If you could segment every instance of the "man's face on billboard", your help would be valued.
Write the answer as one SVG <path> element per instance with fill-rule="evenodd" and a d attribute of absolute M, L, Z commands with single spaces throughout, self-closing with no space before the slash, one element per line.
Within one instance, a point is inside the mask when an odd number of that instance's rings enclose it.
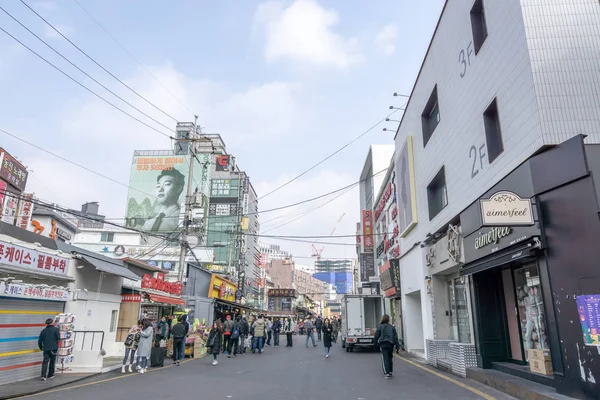
<path fill-rule="evenodd" d="M 175 190 L 174 185 L 174 178 L 170 176 L 162 176 L 157 183 L 157 199 L 159 204 L 164 205 L 168 205 L 175 204 L 177 201 L 178 194 Z"/>

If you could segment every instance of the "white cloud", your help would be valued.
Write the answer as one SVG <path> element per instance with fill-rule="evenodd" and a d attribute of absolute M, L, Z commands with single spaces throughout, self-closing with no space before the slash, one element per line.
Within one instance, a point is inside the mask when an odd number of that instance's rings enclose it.
<path fill-rule="evenodd" d="M 397 25 L 389 24 L 381 29 L 375 39 L 375 44 L 384 54 L 388 56 L 393 54 L 396 50 L 396 44 L 398 33 Z"/>
<path fill-rule="evenodd" d="M 255 15 L 255 26 L 264 31 L 266 40 L 265 53 L 267 61 L 287 60 L 307 63 L 319 66 L 329 66 L 343 69 L 362 61 L 364 57 L 356 50 L 356 39 L 346 39 L 334 31 L 335 26 L 339 23 L 339 16 L 336 11 L 323 8 L 314 0 L 296 0 L 286 8 L 281 2 L 275 1 L 266 2 L 259 5 Z"/>
<path fill-rule="evenodd" d="M 52 10 L 56 9 L 56 3 L 52 1 L 38 1 L 34 3 L 34 7 L 37 8 L 43 8 L 48 10 Z"/>
<path fill-rule="evenodd" d="M 237 163 L 243 167 L 255 153 L 251 150 L 275 135 L 286 135 L 302 113 L 297 101 L 298 87 L 292 82 L 270 82 L 243 88 L 232 88 L 222 83 L 189 79 L 170 65 L 158 67 L 149 67 L 151 73 L 180 100 L 199 113 L 199 122 L 210 133 L 221 133 L 230 151 L 237 155 Z M 59 132 L 55 140 L 46 145 L 47 149 L 128 185 L 133 150 L 170 149 L 170 140 L 135 121 L 84 91 L 80 91 L 77 98 L 72 98 L 55 110 L 55 120 L 48 121 L 46 131 Z M 74 207 L 87 201 L 99 201 L 103 215 L 120 218 L 125 212 L 127 188 L 116 184 L 31 148 L 27 148 L 23 161 L 34 171 L 28 185 L 28 191 L 35 191 L 38 197 Z M 193 121 L 193 117 L 158 83 L 142 71 L 136 71 L 125 82 L 154 104 L 180 121 Z M 109 87 L 140 109 L 174 130 L 177 124 L 146 103 L 116 84 Z M 168 134 L 172 133 L 167 128 L 161 127 L 109 95 L 102 94 L 108 99 L 142 120 Z M 44 140 L 32 131 L 22 131 L 24 138 L 37 143 Z"/>
<path fill-rule="evenodd" d="M 62 39 L 61 35 L 48 25 L 44 23 L 44 34 L 46 38 L 53 39 Z M 74 30 L 70 27 L 66 25 L 62 24 L 54 24 L 55 28 L 59 31 L 65 36 L 69 38 L 73 36 Z"/>

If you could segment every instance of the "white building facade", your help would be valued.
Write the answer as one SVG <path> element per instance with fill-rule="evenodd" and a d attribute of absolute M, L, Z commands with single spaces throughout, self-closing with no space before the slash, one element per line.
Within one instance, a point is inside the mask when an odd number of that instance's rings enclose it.
<path fill-rule="evenodd" d="M 600 143 L 600 73 L 600 40 L 600 6 L 596 0 L 585 0 L 576 2 L 519 0 L 494 1 L 478 0 L 446 2 L 395 138 L 395 181 L 398 197 L 400 236 L 400 272 L 406 348 L 411 352 L 428 356 L 425 344 L 436 346 L 434 341 L 463 342 L 462 351 L 477 352 L 477 364 L 493 368 L 493 359 L 486 355 L 485 325 L 474 316 L 473 305 L 481 302 L 483 297 L 473 298 L 475 274 L 466 270 L 480 244 L 472 248 L 473 235 L 489 235 L 490 229 L 477 230 L 486 224 L 480 212 L 478 225 L 465 231 L 462 213 L 469 207 L 479 207 L 479 200 L 491 199 L 489 191 L 506 183 L 512 173 L 539 153 L 579 135 L 586 135 L 585 145 Z M 561 377 L 568 361 L 561 359 L 560 343 L 550 337 L 554 368 L 560 370 L 554 377 L 562 391 L 577 379 Z M 527 366 L 530 347 L 520 345 L 521 340 L 509 338 L 512 354 L 498 356 L 498 360 L 514 360 Z M 536 328 L 539 338 L 558 328 L 549 326 Z M 521 328 L 509 326 L 512 316 L 508 315 L 507 336 Z M 535 267 L 530 276 L 544 276 L 543 267 Z M 532 349 L 545 349 L 546 344 L 538 338 Z M 518 182 L 535 186 L 536 180 L 531 177 Z M 581 378 L 586 385 L 592 385 L 591 380 L 583 374 Z M 529 283 L 530 290 L 548 290 Z M 530 230 L 540 226 L 537 217 Z M 520 227 L 505 228 L 506 232 L 517 231 Z M 503 266 L 509 275 L 517 270 Z M 505 289 L 514 291 L 505 280 Z M 447 345 L 442 352 L 449 352 Z"/>

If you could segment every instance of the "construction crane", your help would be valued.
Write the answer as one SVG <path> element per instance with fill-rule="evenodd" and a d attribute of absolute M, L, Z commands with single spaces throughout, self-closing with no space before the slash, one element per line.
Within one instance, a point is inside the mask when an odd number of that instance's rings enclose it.
<path fill-rule="evenodd" d="M 313 243 L 312 248 L 313 252 L 311 257 L 315 257 L 319 262 L 321 259 L 321 255 L 324 249 L 323 245 L 319 250 Z M 343 213 L 339 218 L 336 223 L 333 229 L 329 235 L 330 238 L 335 232 L 341 221 L 345 215 L 345 213 Z"/>

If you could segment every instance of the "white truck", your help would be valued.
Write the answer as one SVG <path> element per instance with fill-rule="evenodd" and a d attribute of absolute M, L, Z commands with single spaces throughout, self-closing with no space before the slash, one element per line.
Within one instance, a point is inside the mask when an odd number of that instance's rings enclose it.
<path fill-rule="evenodd" d="M 341 338 L 342 348 L 346 348 L 346 352 L 351 352 L 356 347 L 373 348 L 375 345 L 374 340 L 374 336 L 384 313 L 384 300 L 382 295 L 345 295 L 342 300 L 341 305 L 342 322 L 341 327 Z"/>

